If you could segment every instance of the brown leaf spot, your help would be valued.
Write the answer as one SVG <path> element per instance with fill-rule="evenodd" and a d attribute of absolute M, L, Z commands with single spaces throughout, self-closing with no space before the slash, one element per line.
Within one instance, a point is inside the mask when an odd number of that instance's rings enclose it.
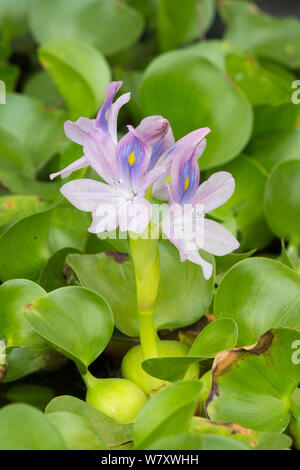
<path fill-rule="evenodd" d="M 242 359 L 253 355 L 257 356 L 266 353 L 270 348 L 274 338 L 272 331 L 268 331 L 260 337 L 256 343 L 250 346 L 243 347 L 239 347 L 224 351 L 217 354 L 215 358 L 213 363 L 211 376 L 212 380 L 211 386 L 205 406 L 207 416 L 209 416 L 207 411 L 209 403 L 213 400 L 215 396 L 219 396 L 219 389 L 215 379 L 221 374 L 226 372 L 227 369 L 234 363 Z"/>
<path fill-rule="evenodd" d="M 129 256 L 127 253 L 123 253 L 112 251 L 106 251 L 105 254 L 109 257 L 113 258 L 118 264 L 122 264 L 127 260 Z"/>

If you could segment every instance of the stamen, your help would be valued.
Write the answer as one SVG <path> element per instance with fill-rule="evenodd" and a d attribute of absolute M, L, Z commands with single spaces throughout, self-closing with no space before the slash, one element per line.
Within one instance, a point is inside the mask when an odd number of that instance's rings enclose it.
<path fill-rule="evenodd" d="M 135 152 L 133 151 L 128 157 L 128 162 L 130 166 L 133 166 L 136 160 L 135 156 Z"/>
<path fill-rule="evenodd" d="M 184 183 L 184 190 L 185 192 L 188 188 L 190 184 L 189 176 L 187 176 Z"/>

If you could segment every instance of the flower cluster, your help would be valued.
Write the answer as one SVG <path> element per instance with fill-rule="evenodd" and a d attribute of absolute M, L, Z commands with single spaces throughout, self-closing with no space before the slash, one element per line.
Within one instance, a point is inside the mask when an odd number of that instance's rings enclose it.
<path fill-rule="evenodd" d="M 217 172 L 199 186 L 200 175 L 198 161 L 205 148 L 206 142 L 205 137 L 210 132 L 209 128 L 197 129 L 176 142 L 168 121 L 160 116 L 151 116 L 142 120 L 138 127 L 128 126 L 128 131 L 118 142 L 117 133 L 117 119 L 120 108 L 131 99 L 128 92 L 113 101 L 123 82 L 113 82 L 106 87 L 106 99 L 95 119 L 79 118 L 76 122 L 66 121 L 65 132 L 69 139 L 83 146 L 83 156 L 73 163 L 57 173 L 50 175 L 51 180 L 57 176 L 68 177 L 73 171 L 89 166 L 93 168 L 104 182 L 88 179 L 78 179 L 67 182 L 61 189 L 62 194 L 78 209 L 92 213 L 93 221 L 88 231 L 95 233 L 116 230 L 143 233 L 147 227 L 152 217 L 152 206 L 146 191 L 152 187 L 152 193 L 158 200 L 168 200 L 168 209 L 162 221 L 162 231 L 179 250 L 181 261 L 188 260 L 201 265 L 205 279 L 209 279 L 212 273 L 212 266 L 200 256 L 199 249 L 217 255 L 225 255 L 238 248 L 239 244 L 232 234 L 221 225 L 210 219 L 204 218 L 206 214 L 224 203 L 231 197 L 235 185 L 233 177 L 227 172 Z M 166 179 L 171 174 L 170 183 L 165 183 Z"/>

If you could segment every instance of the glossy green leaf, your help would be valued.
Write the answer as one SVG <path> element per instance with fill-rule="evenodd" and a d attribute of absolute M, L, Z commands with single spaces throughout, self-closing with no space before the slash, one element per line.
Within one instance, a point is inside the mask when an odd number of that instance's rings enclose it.
<path fill-rule="evenodd" d="M 206 59 L 211 62 L 217 67 L 225 73 L 226 73 L 226 61 L 227 55 L 237 53 L 242 53 L 242 49 L 228 41 L 216 39 L 207 39 L 207 40 L 195 43 L 187 48 L 198 56 Z"/>
<path fill-rule="evenodd" d="M 245 445 L 254 450 L 287 450 L 291 445 L 291 439 L 285 434 L 265 432 L 261 432 L 246 428 L 234 423 L 228 423 L 212 422 L 205 418 L 194 417 L 192 421 L 190 431 L 192 433 L 205 438 L 213 434 L 226 437 Z"/>
<path fill-rule="evenodd" d="M 18 0 L 1 0 L 0 19 L 0 26 L 2 35 L 4 39 L 8 42 L 16 36 L 22 35 L 28 31 L 28 27 L 27 16 L 28 5 L 30 0 L 22 0 L 21 4 Z"/>
<path fill-rule="evenodd" d="M 190 420 L 194 413 L 201 388 L 201 383 L 194 381 L 185 381 L 168 386 L 153 396 L 151 400 L 147 403 L 138 416 L 134 428 L 134 441 L 136 449 L 145 449 L 154 442 L 161 438 L 170 436 L 187 431 Z"/>
<path fill-rule="evenodd" d="M 212 299 L 213 278 L 206 282 L 200 267 L 189 262 L 181 263 L 176 249 L 166 241 L 159 244 L 160 256 L 161 279 L 155 311 L 156 329 L 169 328 L 178 328 L 194 322 L 204 314 Z M 100 293 L 109 303 L 113 311 L 117 328 L 129 336 L 138 336 L 138 318 L 136 302 L 136 290 L 134 268 L 131 260 L 127 255 L 109 252 L 94 255 L 69 255 L 66 260 L 78 277 L 82 285 Z M 205 255 L 206 259 L 212 262 L 212 257 Z"/>
<path fill-rule="evenodd" d="M 254 254 L 256 250 L 252 250 L 244 253 L 231 253 L 222 257 L 216 257 L 216 269 L 217 275 L 221 275 L 226 273 L 229 269 L 239 262 L 250 257 Z"/>
<path fill-rule="evenodd" d="M 147 446 L 147 450 L 165 450 L 163 451 L 170 450 L 203 450 L 203 440 L 198 436 L 192 435 L 188 433 L 184 434 L 180 434 L 161 438 Z"/>
<path fill-rule="evenodd" d="M 183 378 L 188 368 L 191 364 L 215 357 L 217 353 L 223 350 L 235 347 L 237 342 L 238 332 L 236 323 L 229 319 L 221 319 L 208 324 L 199 334 L 192 345 L 187 357 L 162 357 L 145 360 L 142 366 L 147 373 L 162 380 L 173 381 L 179 380 Z"/>
<path fill-rule="evenodd" d="M 76 414 L 69 412 L 62 411 L 58 412 L 53 412 L 46 415 L 49 419 L 61 433 L 66 443 L 68 450 L 101 450 L 106 449 L 106 445 L 94 429 L 85 418 Z"/>
<path fill-rule="evenodd" d="M 46 414 L 50 414 L 58 412 L 67 412 L 75 414 L 87 420 L 101 438 L 103 439 L 107 446 L 111 447 L 120 445 L 133 439 L 132 438 L 133 426 L 130 424 L 121 424 L 96 409 L 85 402 L 72 396 L 61 396 L 53 399 L 46 408 Z"/>
<path fill-rule="evenodd" d="M 5 339 L 7 348 L 10 348 L 19 346 L 34 349 L 44 349 L 48 347 L 47 343 L 33 330 L 27 321 L 23 318 L 23 310 L 24 306 L 37 299 L 47 294 L 42 288 L 30 280 L 15 279 L 3 283 L 0 287 L 0 335 Z"/>
<path fill-rule="evenodd" d="M 269 331 L 259 338 L 257 343 L 246 348 L 239 348 L 220 353 L 216 358 L 213 365 L 212 382 L 210 394 L 206 403 L 208 416 L 213 420 L 229 422 L 235 422 L 243 426 L 260 431 L 275 432 L 282 432 L 288 424 L 290 419 L 291 397 L 293 390 L 297 387 L 300 380 L 300 364 L 293 360 L 293 344 L 300 341 L 300 331 L 286 328 L 277 328 Z"/>
<path fill-rule="evenodd" d="M 66 119 L 66 114 L 59 110 L 55 110 L 47 108 L 40 101 L 27 96 L 15 93 L 7 93 L 5 106 L 0 106 L 0 128 L 12 134 L 23 146 L 29 154 L 31 158 L 26 161 L 26 169 L 34 173 L 41 169 L 44 165 L 55 152 L 58 145 L 64 138 L 63 131 L 63 124 Z"/>
<path fill-rule="evenodd" d="M 42 287 L 48 292 L 59 288 L 68 285 L 68 280 L 67 275 L 68 271 L 66 263 L 66 258 L 70 253 L 79 252 L 76 248 L 68 248 L 68 247 L 57 251 L 49 258 L 42 271 L 39 278 L 38 283 Z"/>
<path fill-rule="evenodd" d="M 38 42 L 43 44 L 50 41 L 57 40 L 80 40 L 85 41 L 98 48 L 103 54 L 108 55 L 129 47 L 136 41 L 142 32 L 144 24 L 143 18 L 136 10 L 117 0 L 71 0 L 51 0 L 51 2 L 43 0 L 34 0 L 31 4 L 29 18 L 31 31 Z"/>
<path fill-rule="evenodd" d="M 276 105 L 290 102 L 291 98 L 291 82 L 290 77 L 282 77 L 278 74 L 265 68 L 254 59 L 254 57 L 245 55 L 234 55 L 232 54 L 227 56 L 226 63 L 226 70 L 229 75 L 237 86 L 241 88 L 247 97 L 250 103 L 254 106 L 267 104 Z"/>
<path fill-rule="evenodd" d="M 242 155 L 226 165 L 220 168 L 232 174 L 235 179 L 236 184 L 234 193 L 227 203 L 213 212 L 212 215 L 223 220 L 223 213 L 224 209 L 230 209 L 235 218 L 240 234 L 239 238 L 243 249 L 256 249 L 263 248 L 269 244 L 273 237 L 265 219 L 263 204 L 263 199 L 267 177 L 263 169 L 253 160 Z"/>
<path fill-rule="evenodd" d="M 38 300 L 33 302 L 24 309 L 25 318 L 38 333 L 57 350 L 67 357 L 75 361 L 82 372 L 86 373 L 87 368 L 99 355 L 107 345 L 111 337 L 113 330 L 113 318 L 109 305 L 97 294 L 87 289 L 80 287 L 71 286 L 58 289 L 48 294 L 44 297 Z"/>
<path fill-rule="evenodd" d="M 5 398 L 11 402 L 27 404 L 43 410 L 50 400 L 52 400 L 54 396 L 54 391 L 49 387 L 41 385 L 25 384 L 13 384 L 8 389 L 5 394 Z"/>
<path fill-rule="evenodd" d="M 91 117 L 100 106 L 104 100 L 104 94 L 105 86 L 110 82 L 110 70 L 106 61 L 100 52 L 91 45 L 85 42 L 73 39 L 74 40 L 57 40 L 47 43 L 40 47 L 38 54 L 40 60 L 43 66 L 51 76 L 67 105 L 70 111 L 71 119 L 74 120 L 81 116 Z"/>
<path fill-rule="evenodd" d="M 197 38 L 201 38 L 212 23 L 215 11 L 215 4 L 214 0 L 186 0 L 183 9 L 180 0 L 158 0 L 158 17 L 157 21 L 158 39 L 161 51 L 165 51 L 177 48 L 183 44 L 191 41 Z"/>
<path fill-rule="evenodd" d="M 0 197 L 0 227 L 2 227 L 25 217 L 41 211 L 47 208 L 47 204 L 45 200 L 38 196 L 28 196 L 9 195 Z"/>
<path fill-rule="evenodd" d="M 51 223 L 48 240 L 49 246 L 52 253 L 56 252 L 56 251 L 66 247 L 73 247 L 83 251 L 87 234 L 87 230 L 91 222 L 90 215 L 84 212 L 78 210 L 65 200 L 62 200 L 60 204 L 56 205 L 49 214 L 51 217 Z"/>
<path fill-rule="evenodd" d="M 60 369 L 66 362 L 66 358 L 55 351 L 51 349 L 40 351 L 34 351 L 30 349 L 21 347 L 23 348 L 14 348 L 7 354 L 7 371 L 3 381 L 5 383 L 13 382 L 21 378 L 39 371 L 52 372 Z"/>
<path fill-rule="evenodd" d="M 268 223 L 274 234 L 280 237 L 295 242 L 300 242 L 300 194 L 299 190 L 300 180 L 300 161 L 296 160 L 290 160 L 281 163 L 275 167 L 270 176 L 267 183 L 265 195 L 265 212 Z"/>
<path fill-rule="evenodd" d="M 252 111 L 244 96 L 226 77 L 219 68 L 190 50 L 167 53 L 155 59 L 146 70 L 141 85 L 141 100 L 143 108 L 146 114 L 160 114 L 170 120 L 176 139 L 195 129 L 206 126 L 211 128 L 213 132 L 207 138 L 208 143 L 205 152 L 200 161 L 201 168 L 211 168 L 233 159 L 244 147 L 249 139 L 252 127 Z M 226 102 L 223 101 L 226 95 Z"/>
<path fill-rule="evenodd" d="M 229 438 L 211 434 L 209 435 L 197 436 L 189 434 L 183 434 L 163 438 L 153 443 L 147 450 L 249 450 L 248 447 L 234 440 Z"/>
<path fill-rule="evenodd" d="M 48 106 L 53 107 L 57 107 L 63 104 L 63 101 L 52 79 L 48 73 L 44 71 L 39 71 L 29 78 L 25 85 L 24 89 L 24 93 L 27 95 L 40 100 Z"/>
<path fill-rule="evenodd" d="M 296 129 L 298 118 L 298 108 L 291 101 L 290 103 L 281 105 L 273 106 L 268 105 L 255 107 L 254 110 L 254 124 L 252 138 L 246 150 L 248 155 L 252 149 L 252 144 L 255 151 L 259 151 L 259 143 L 261 138 L 261 145 L 264 141 L 264 137 L 273 137 L 275 142 L 280 145 L 283 134 L 288 133 Z M 263 162 L 263 150 L 261 153 L 261 162 L 263 166 L 265 166 Z M 269 138 L 269 145 L 273 142 Z M 265 152 L 267 152 L 269 148 L 265 147 Z M 258 138 L 258 146 L 255 145 Z M 272 152 L 275 152 L 276 148 L 275 146 Z M 277 134 L 279 135 L 279 139 L 277 139 Z"/>
<path fill-rule="evenodd" d="M 277 131 L 276 128 L 269 131 L 269 132 L 253 139 L 247 148 L 247 154 L 256 159 L 269 173 L 279 163 L 287 160 L 294 159 L 300 160 L 300 130 L 296 129 L 292 131 Z M 271 116 L 265 116 L 264 119 L 268 120 Z M 280 119 L 284 119 L 286 120 L 283 115 Z"/>
<path fill-rule="evenodd" d="M 5 407 L 0 410 L 0 450 L 65 450 L 66 446 L 65 442 L 60 432 L 42 412 L 28 405 L 18 404 L 13 404 Z"/>
<path fill-rule="evenodd" d="M 56 251 L 66 247 L 73 247 L 77 249 L 83 249 L 86 235 L 86 230 L 89 224 L 87 214 L 79 211 L 70 205 L 57 205 L 44 211 L 24 218 L 9 227 L 0 237 L 0 256 L 3 260 L 0 267 L 0 279 L 3 281 L 18 277 L 34 280 L 38 279 L 42 270 L 50 256 Z"/>
<path fill-rule="evenodd" d="M 221 11 L 228 25 L 225 38 L 252 52 L 259 57 L 267 58 L 290 68 L 295 69 L 300 68 L 300 23 L 298 19 L 294 18 L 275 18 L 258 10 L 254 3 L 229 0 L 221 3 Z"/>
<path fill-rule="evenodd" d="M 246 346 L 257 341 L 258 337 L 271 328 L 282 326 L 300 329 L 300 321 L 298 313 L 300 302 L 299 292 L 300 282 L 300 275 L 279 262 L 270 259 L 253 257 L 236 264 L 225 276 L 221 282 L 215 297 L 214 311 L 216 318 L 232 318 L 237 322 L 239 334 L 238 341 L 239 346 Z"/>
<path fill-rule="evenodd" d="M 1 63 L 1 58 L 0 61 L 0 79 L 5 82 L 6 88 L 6 92 L 10 92 L 14 90 L 18 79 L 20 74 L 19 69 L 17 66 L 10 64 L 5 63 Z"/>
<path fill-rule="evenodd" d="M 0 279 L 3 281 L 17 277 L 32 279 L 36 280 L 42 267 L 50 255 L 50 251 L 47 242 L 51 219 L 47 211 L 33 215 L 29 216 L 19 221 L 3 233 L 0 238 L 0 257 L 2 260 L 0 268 Z"/>

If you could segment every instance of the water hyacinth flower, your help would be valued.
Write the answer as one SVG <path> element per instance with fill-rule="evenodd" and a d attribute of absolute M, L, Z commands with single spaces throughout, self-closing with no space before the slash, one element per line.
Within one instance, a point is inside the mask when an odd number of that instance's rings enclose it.
<path fill-rule="evenodd" d="M 216 256 L 223 256 L 233 251 L 239 247 L 239 243 L 231 233 L 220 224 L 210 219 L 205 218 L 205 214 L 209 213 L 226 202 L 234 192 L 235 182 L 231 174 L 223 171 L 215 173 L 206 181 L 199 186 L 200 174 L 197 158 L 197 148 L 192 146 L 188 149 L 185 149 L 179 157 L 173 161 L 171 168 L 171 183 L 167 185 L 169 193 L 169 204 L 168 211 L 162 222 L 162 229 L 164 234 L 178 249 L 181 261 L 188 260 L 201 266 L 205 279 L 210 279 L 214 267 L 202 258 L 199 252 L 199 248 Z"/>
<path fill-rule="evenodd" d="M 88 179 L 73 180 L 65 184 L 61 189 L 62 194 L 76 207 L 81 210 L 91 212 L 93 216 L 93 222 L 89 229 L 90 232 L 97 233 L 114 230 L 119 226 L 121 231 L 143 232 L 149 223 L 152 213 L 152 208 L 150 203 L 145 197 L 146 190 L 158 181 L 161 185 L 170 172 L 171 164 L 184 149 L 192 145 L 198 147 L 208 132 L 208 128 L 199 129 L 192 132 L 176 143 L 168 121 L 160 116 L 151 116 L 143 119 L 137 128 L 128 125 L 128 133 L 117 142 L 117 119 L 119 110 L 130 98 L 129 94 L 122 95 L 113 103 L 114 98 L 123 82 L 113 82 L 106 87 L 106 99 L 95 120 L 80 118 L 75 122 L 67 121 L 65 125 L 65 134 L 73 141 L 83 146 L 84 155 L 79 159 L 64 169 L 57 173 L 50 175 L 51 180 L 59 175 L 66 178 L 74 171 L 90 165 L 106 183 Z"/>

